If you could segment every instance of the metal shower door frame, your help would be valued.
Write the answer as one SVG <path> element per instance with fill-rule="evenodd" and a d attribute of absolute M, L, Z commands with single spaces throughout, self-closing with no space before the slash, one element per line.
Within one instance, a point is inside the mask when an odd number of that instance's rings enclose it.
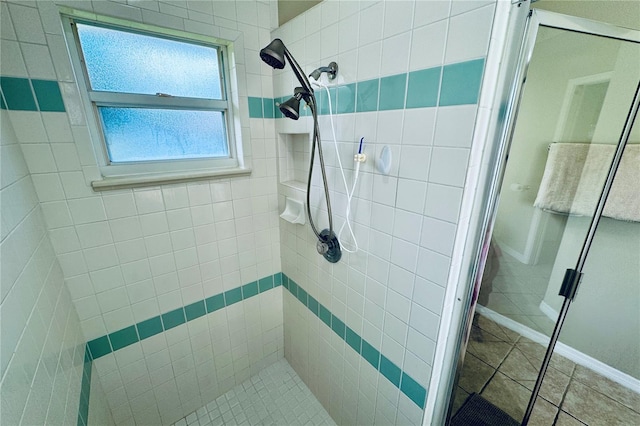
<path fill-rule="evenodd" d="M 457 367 L 451 371 L 448 388 L 450 397 L 448 410 L 450 411 L 467 345 L 467 340 L 472 326 L 472 322 L 487 254 L 486 250 L 493 232 L 493 227 L 496 219 L 499 196 L 506 166 L 506 158 L 510 149 L 517 121 L 519 109 L 526 84 L 528 70 L 540 26 L 549 27 L 632 42 L 640 44 L 640 31 L 617 27 L 613 25 L 581 18 L 531 8 L 525 24 L 520 51 L 516 53 L 514 81 L 509 100 L 504 106 L 505 115 L 501 117 L 503 126 L 502 137 L 496 141 L 497 145 L 493 148 L 497 153 L 492 160 L 497 169 L 485 193 L 488 199 L 480 233 L 481 237 L 475 252 L 474 270 L 469 279 L 470 283 L 462 284 L 467 286 L 465 305 L 462 312 L 463 318 L 455 355 L 457 359 Z M 623 130 L 600 198 L 578 262 L 575 269 L 581 271 L 596 230 L 611 185 L 635 118 L 638 113 L 638 105 L 640 101 L 640 81 Z M 554 330 L 554 334 L 547 348 L 547 353 L 541 369 L 528 407 L 522 425 L 526 425 L 531 412 L 558 337 L 562 327 L 562 322 L 570 304 L 565 302 Z M 444 419 L 447 425 L 451 419 L 448 412 Z M 580 275 L 576 274 L 576 280 L 578 285 Z M 513 59 L 505 62 L 513 64 Z"/>

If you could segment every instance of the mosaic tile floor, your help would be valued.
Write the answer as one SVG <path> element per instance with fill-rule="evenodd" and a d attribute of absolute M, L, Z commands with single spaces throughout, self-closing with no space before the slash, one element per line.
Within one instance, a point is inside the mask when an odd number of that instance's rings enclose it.
<path fill-rule="evenodd" d="M 457 411 L 470 393 L 476 392 L 517 420 L 521 422 L 545 352 L 545 347 L 476 313 L 461 375 L 456 392 L 453 414 Z M 600 375 L 561 356 L 554 353 L 529 425 L 558 426 L 640 425 L 640 395 Z"/>
<path fill-rule="evenodd" d="M 336 424 L 319 402 L 284 358 L 274 364 L 264 369 L 257 375 L 249 379 L 203 407 L 176 422 L 173 426 L 264 425 L 332 425 Z"/>

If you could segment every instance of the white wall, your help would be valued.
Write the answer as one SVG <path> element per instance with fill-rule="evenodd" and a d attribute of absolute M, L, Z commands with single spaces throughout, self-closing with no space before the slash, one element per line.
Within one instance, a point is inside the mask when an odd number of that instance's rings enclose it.
<path fill-rule="evenodd" d="M 7 425 L 60 424 L 77 424 L 85 344 L 79 320 L 64 282 L 63 274 L 48 237 L 42 211 L 30 175 L 7 112 L 3 109 L 0 114 L 1 127 L 0 144 L 0 211 L 2 222 L 0 245 L 1 264 L 0 311 L 1 332 L 0 347 L 0 391 L 2 423 Z M 110 412 L 97 418 L 102 425 L 110 422 Z M 101 385 L 97 379 L 94 385 L 98 390 Z"/>
<path fill-rule="evenodd" d="M 341 262 L 332 265 L 316 254 L 315 238 L 308 225 L 303 227 L 281 221 L 282 259 L 283 272 L 422 386 L 428 386 L 460 207 L 477 108 L 475 104 L 341 114 L 335 117 L 337 137 L 349 181 L 358 141 L 364 136 L 367 159 L 362 170 L 354 202 L 355 231 L 361 250 L 354 254 L 344 253 Z M 494 2 L 434 1 L 355 2 L 327 0 L 273 32 L 273 37 L 281 37 L 307 73 L 334 60 L 339 64 L 339 84 L 351 83 L 486 57 L 494 10 Z M 339 424 L 418 424 L 424 411 L 357 354 L 293 296 L 285 290 L 285 356 Z M 329 177 L 335 228 L 342 226 L 346 203 L 327 117 L 319 117 Z M 275 96 L 288 96 L 297 84 L 289 67 L 274 75 Z M 296 121 L 277 119 L 276 133 L 312 133 L 310 117 Z M 319 178 L 314 179 L 312 203 L 314 217 L 322 228 L 327 225 Z M 394 154 L 390 176 L 384 176 L 375 170 L 374 160 L 386 144 Z M 286 185 L 279 185 L 281 210 L 286 196 L 303 200 L 304 192 Z"/>
<path fill-rule="evenodd" d="M 275 3 L 264 1 L 162 2 L 159 1 L 74 1 L 2 2 L 3 76 L 58 80 L 67 112 L 9 111 L 9 117 L 24 153 L 30 176 L 22 180 L 33 181 L 30 202 L 41 205 L 29 217 L 43 217 L 53 248 L 48 263 L 57 255 L 60 267 L 52 268 L 58 283 L 65 281 L 87 341 L 280 271 L 275 152 L 273 122 L 249 122 L 247 96 L 272 97 L 271 73 L 257 65 L 258 50 L 269 41 L 269 33 L 277 19 Z M 57 4 L 90 12 L 227 39 L 234 42 L 243 147 L 247 166 L 254 168 L 250 177 L 212 180 L 94 193 L 89 183 L 100 177 L 78 89 L 65 44 Z M 97 376 L 101 378 L 116 423 L 148 421 L 172 422 L 191 412 L 282 355 L 283 339 L 280 289 L 276 288 L 225 310 L 201 318 L 96 360 Z"/>
<path fill-rule="evenodd" d="M 640 380 L 640 300 L 638 292 L 640 281 L 640 224 L 603 217 L 600 222 L 584 268 L 584 274 L 577 295 L 572 304 L 560 335 L 561 342 L 618 370 Z M 569 217 L 567 222 L 554 265 L 544 301 L 558 312 L 564 299 L 558 294 L 566 268 L 574 268 L 588 229 L 591 219 L 584 217 Z"/>
<path fill-rule="evenodd" d="M 521 255 L 526 258 L 528 240 L 531 238 L 535 210 L 533 206 L 544 171 L 549 144 L 553 142 L 585 142 L 583 141 L 562 141 L 554 138 L 558 126 L 564 99 L 570 80 L 597 74 L 613 71 L 618 57 L 621 41 L 607 39 L 542 27 L 528 71 L 528 76 L 515 130 L 503 183 L 495 226 L 494 235 L 501 247 L 509 250 L 509 254 Z M 511 190 L 512 183 L 530 187 L 521 192 Z M 611 144 L 616 137 L 609 131 L 608 140 Z M 615 73 L 613 82 L 621 75 Z M 602 115 L 606 114 L 606 107 L 602 108 Z M 592 60 L 597 55 L 598 61 Z"/>

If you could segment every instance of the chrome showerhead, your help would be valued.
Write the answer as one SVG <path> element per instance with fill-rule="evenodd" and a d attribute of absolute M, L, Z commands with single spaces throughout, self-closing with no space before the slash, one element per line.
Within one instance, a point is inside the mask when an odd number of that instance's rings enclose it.
<path fill-rule="evenodd" d="M 284 44 L 280 39 L 276 38 L 268 45 L 260 51 L 260 56 L 262 60 L 273 68 L 279 69 L 283 69 L 285 65 L 285 48 Z"/>

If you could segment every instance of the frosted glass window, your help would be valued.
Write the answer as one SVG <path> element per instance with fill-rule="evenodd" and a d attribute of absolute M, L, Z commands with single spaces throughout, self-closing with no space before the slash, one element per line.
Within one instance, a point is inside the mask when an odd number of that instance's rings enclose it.
<path fill-rule="evenodd" d="M 174 96 L 219 99 L 223 99 L 217 48 L 163 38 L 79 23 L 77 23 L 77 30 L 83 53 L 90 83 L 93 90 L 104 91 L 147 94 L 153 95 L 160 93 Z"/>
<path fill-rule="evenodd" d="M 168 160 L 215 157 L 228 157 L 229 153 L 225 137 L 226 133 L 223 113 L 214 111 L 194 111 L 158 109 L 98 107 L 110 158 L 113 163 L 122 162 Z"/>
<path fill-rule="evenodd" d="M 95 135 L 102 140 L 104 148 L 100 150 L 103 173 L 130 173 L 171 172 L 207 167 L 219 168 L 237 167 L 239 163 L 237 144 L 233 139 L 233 105 L 229 98 L 227 44 L 224 40 L 205 41 L 200 37 L 174 31 L 168 31 L 146 25 L 143 31 L 139 24 L 131 23 L 132 27 L 120 27 L 70 19 L 68 31 L 74 35 L 77 58 L 75 64 L 85 73 L 82 82 L 97 119 Z"/>

